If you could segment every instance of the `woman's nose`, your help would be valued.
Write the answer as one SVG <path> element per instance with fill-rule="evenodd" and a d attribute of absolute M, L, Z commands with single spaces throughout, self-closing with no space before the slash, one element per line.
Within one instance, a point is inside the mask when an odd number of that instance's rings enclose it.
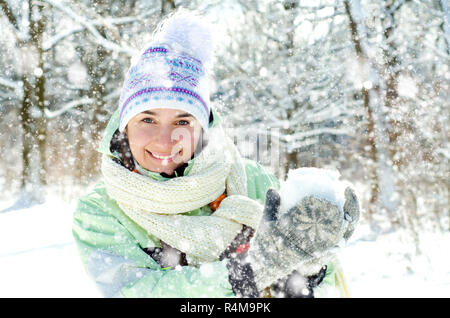
<path fill-rule="evenodd" d="M 173 130 L 170 128 L 161 128 L 157 136 L 156 141 L 161 149 L 168 149 L 170 150 L 176 142 L 176 141 L 173 137 Z"/>

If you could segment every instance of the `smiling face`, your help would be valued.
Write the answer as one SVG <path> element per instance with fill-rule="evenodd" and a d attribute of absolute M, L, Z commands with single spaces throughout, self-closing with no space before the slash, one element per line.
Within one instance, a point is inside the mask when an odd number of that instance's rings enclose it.
<path fill-rule="evenodd" d="M 202 127 L 198 121 L 191 115 L 183 111 L 174 109 L 161 108 L 159 109 L 154 109 L 140 113 L 131 119 L 126 127 L 126 131 L 131 151 L 134 158 L 142 167 L 150 171 L 172 175 L 175 169 L 190 160 L 200 139 Z"/>

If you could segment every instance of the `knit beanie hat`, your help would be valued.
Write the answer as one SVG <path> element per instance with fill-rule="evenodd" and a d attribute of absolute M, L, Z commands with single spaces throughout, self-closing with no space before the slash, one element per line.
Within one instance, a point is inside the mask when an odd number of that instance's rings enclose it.
<path fill-rule="evenodd" d="M 129 121 L 136 115 L 144 111 L 159 108 L 179 109 L 189 113 L 195 117 L 206 132 L 209 125 L 210 108 L 208 74 L 211 67 L 213 56 L 213 39 L 211 26 L 197 15 L 184 11 L 179 11 L 167 18 L 159 27 L 153 37 L 153 41 L 145 47 L 136 60 L 131 66 L 125 78 L 119 103 L 120 117 L 119 131 L 123 132 Z"/>

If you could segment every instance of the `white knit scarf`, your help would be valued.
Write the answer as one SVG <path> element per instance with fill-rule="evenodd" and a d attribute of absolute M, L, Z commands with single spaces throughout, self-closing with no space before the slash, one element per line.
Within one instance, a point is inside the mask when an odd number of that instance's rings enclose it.
<path fill-rule="evenodd" d="M 159 181 L 130 171 L 114 161 L 105 154 L 102 159 L 102 171 L 108 195 L 115 200 L 123 211 L 127 215 L 150 234 L 156 236 L 162 241 L 185 253 L 190 264 L 198 264 L 215 260 L 229 245 L 242 228 L 243 224 L 251 227 L 256 230 L 258 226 L 262 215 L 263 207 L 260 203 L 247 197 L 247 182 L 245 170 L 241 157 L 232 140 L 228 137 L 220 126 L 209 128 L 209 139 L 208 144 L 196 158 L 188 175 L 163 181 Z M 227 196 L 221 203 L 218 209 L 211 216 L 189 216 L 181 214 L 203 207 L 213 201 L 226 190 Z"/>

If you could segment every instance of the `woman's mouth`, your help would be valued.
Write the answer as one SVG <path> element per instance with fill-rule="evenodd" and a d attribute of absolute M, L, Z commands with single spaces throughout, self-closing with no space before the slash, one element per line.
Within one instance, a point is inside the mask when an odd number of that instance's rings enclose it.
<path fill-rule="evenodd" d="M 154 159 L 160 161 L 164 161 L 168 162 L 173 160 L 175 156 L 181 152 L 181 151 L 177 153 L 170 155 L 165 155 L 153 153 L 147 150 L 147 153 Z"/>

